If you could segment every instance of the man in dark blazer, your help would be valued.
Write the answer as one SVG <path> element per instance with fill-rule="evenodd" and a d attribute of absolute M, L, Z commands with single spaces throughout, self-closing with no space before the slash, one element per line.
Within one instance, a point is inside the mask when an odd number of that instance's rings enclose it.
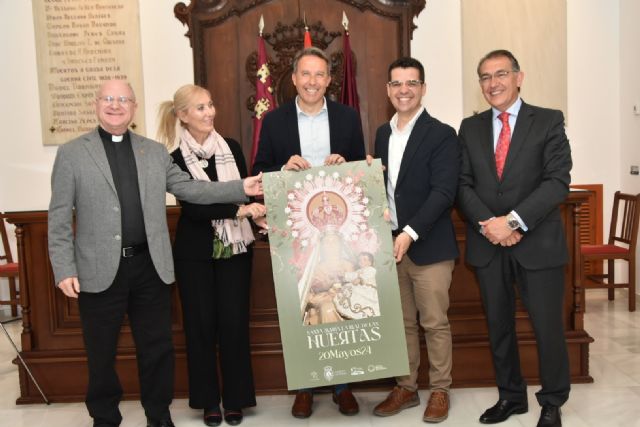
<path fill-rule="evenodd" d="M 347 161 L 362 160 L 366 157 L 361 124 L 358 114 L 351 108 L 331 101 L 325 98 L 326 90 L 330 83 L 330 60 L 322 50 L 312 47 L 300 50 L 294 57 L 292 79 L 297 92 L 295 100 L 283 105 L 266 115 L 261 130 L 258 150 L 253 166 L 253 173 L 283 170 L 299 171 L 317 166 L 339 164 Z M 340 412 L 345 415 L 353 415 L 359 412 L 359 406 L 350 389 L 345 384 L 335 386 L 333 400 L 338 404 Z M 307 418 L 312 414 L 313 392 L 309 389 L 298 391 L 291 411 L 295 418 Z"/>
<path fill-rule="evenodd" d="M 196 181 L 174 164 L 164 146 L 127 130 L 138 106 L 132 88 L 124 81 L 112 80 L 103 83 L 96 95 L 95 106 L 99 125 L 96 129 L 58 148 L 52 174 L 52 192 L 48 215 L 48 248 L 56 286 L 68 297 L 77 298 L 89 370 L 89 382 L 85 403 L 96 427 L 119 426 L 122 419 L 118 406 L 123 393 L 115 366 L 118 337 L 123 319 L 127 313 L 136 346 L 142 404 L 150 427 L 173 427 L 169 407 L 173 396 L 174 358 L 171 327 L 170 284 L 174 282 L 174 270 L 166 215 L 165 196 L 167 191 L 193 203 L 242 202 L 247 200 L 246 195 L 261 194 L 259 176 L 225 183 Z"/>
<path fill-rule="evenodd" d="M 360 118 L 354 109 L 327 99 L 324 95 L 331 80 L 328 57 L 322 50 L 313 47 L 299 51 L 294 59 L 292 79 L 298 94 L 295 100 L 281 106 L 265 116 L 260 135 L 258 150 L 253 166 L 253 174 L 281 170 L 302 170 L 317 166 L 341 163 L 345 161 L 362 160 L 365 156 L 365 148 Z"/>
<path fill-rule="evenodd" d="M 375 143 L 375 155 L 380 157 L 385 169 L 384 173 L 394 240 L 394 245 L 409 360 L 410 375 L 396 378 L 397 385 L 383 402 L 376 406 L 373 413 L 379 416 L 389 416 L 419 404 L 417 377 L 420 363 L 420 342 L 419 327 L 422 326 L 429 355 L 429 375 L 431 395 L 423 416 L 424 421 L 433 423 L 444 421 L 448 417 L 452 362 L 452 339 L 447 313 L 449 306 L 449 291 L 455 259 L 458 253 L 451 213 L 456 194 L 460 164 L 460 148 L 454 129 L 430 116 L 420 102 L 426 93 L 424 66 L 413 58 L 400 58 L 389 66 L 388 96 L 396 111 L 390 122 L 383 125 L 377 131 Z"/>
<path fill-rule="evenodd" d="M 563 115 L 560 111 L 531 106 L 521 100 L 519 92 L 524 76 L 515 57 L 508 50 L 491 51 L 480 60 L 477 70 L 483 95 L 492 108 L 463 120 L 459 134 L 463 155 L 458 202 L 467 220 L 466 261 L 476 270 L 486 315 L 499 395 L 498 402 L 482 414 L 479 422 L 489 424 L 504 421 L 511 415 L 528 412 L 526 384 L 521 373 L 514 318 L 515 304 L 514 282 L 518 285 L 519 294 L 532 322 L 538 347 L 539 369 L 542 389 L 535 394 L 542 408 L 538 427 L 561 426 L 560 407 L 568 398 L 570 388 L 569 365 L 563 326 L 564 269 L 568 256 L 559 207 L 568 195 L 572 162 L 570 148 L 565 132 Z"/>

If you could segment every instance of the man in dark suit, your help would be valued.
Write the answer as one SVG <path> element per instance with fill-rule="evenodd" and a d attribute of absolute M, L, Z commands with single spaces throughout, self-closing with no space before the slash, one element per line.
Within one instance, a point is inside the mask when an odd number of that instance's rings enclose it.
<path fill-rule="evenodd" d="M 254 173 L 282 170 L 300 171 L 317 166 L 339 164 L 347 161 L 362 160 L 366 157 L 361 124 L 357 112 L 351 108 L 328 100 L 324 96 L 331 80 L 330 71 L 330 60 L 321 49 L 310 47 L 300 51 L 294 56 L 292 80 L 297 92 L 295 100 L 283 105 L 266 115 L 261 130 L 258 150 L 253 167 Z M 346 415 L 353 415 L 359 412 L 359 406 L 350 389 L 345 384 L 335 386 L 333 400 L 338 404 L 340 412 Z M 311 389 L 297 391 L 291 414 L 297 418 L 308 418 L 312 412 L 313 394 Z"/>
<path fill-rule="evenodd" d="M 99 126 L 94 130 L 58 148 L 52 175 L 52 192 L 48 215 L 48 233 L 49 253 L 56 285 L 67 297 L 77 298 L 89 371 L 86 405 L 96 427 L 119 426 L 122 420 L 118 405 L 123 393 L 115 367 L 117 343 L 122 321 L 127 313 L 136 348 L 142 404 L 150 427 L 173 427 L 169 407 L 173 396 L 174 354 L 172 342 L 170 284 L 174 282 L 174 269 L 167 223 L 165 196 L 167 191 L 193 203 L 244 202 L 247 195 L 261 195 L 260 176 L 225 183 L 196 181 L 174 164 L 164 146 L 127 130 L 137 108 L 135 96 L 129 84 L 120 79 L 104 82 L 96 95 L 95 105 Z"/>
<path fill-rule="evenodd" d="M 463 155 L 458 202 L 467 220 L 466 261 L 475 268 L 485 309 L 499 395 L 498 403 L 481 414 L 480 423 L 500 423 L 512 415 L 528 411 L 526 384 L 521 374 L 514 316 L 515 299 L 514 282 L 518 285 L 519 294 L 529 314 L 537 341 L 542 389 L 535 395 L 542 408 L 538 427 L 561 426 L 560 407 L 568 398 L 570 388 L 569 365 L 563 326 L 564 267 L 568 257 L 559 206 L 568 195 L 572 163 L 570 148 L 565 132 L 562 112 L 528 105 L 521 100 L 519 92 L 524 76 L 515 57 L 508 50 L 491 51 L 480 60 L 477 70 L 483 95 L 492 108 L 463 120 L 459 134 Z"/>
<path fill-rule="evenodd" d="M 454 129 L 430 116 L 420 102 L 426 93 L 424 66 L 414 58 L 400 58 L 389 66 L 388 96 L 396 111 L 390 122 L 383 125 L 376 131 L 375 154 L 380 157 L 386 169 L 384 174 L 394 239 L 394 245 L 409 360 L 410 375 L 396 378 L 397 384 L 385 400 L 376 406 L 373 413 L 379 416 L 389 416 L 420 403 L 417 388 L 418 369 L 420 364 L 420 346 L 419 325 L 423 328 L 429 356 L 429 374 L 431 395 L 423 416 L 424 421 L 433 423 L 444 421 L 448 417 L 452 362 L 452 338 L 447 314 L 452 273 L 458 252 L 451 216 L 451 209 L 455 199 L 460 165 L 460 148 Z"/>
<path fill-rule="evenodd" d="M 354 109 L 325 98 L 325 92 L 331 81 L 329 59 L 323 51 L 317 48 L 311 47 L 299 51 L 294 58 L 292 79 L 298 95 L 295 100 L 283 105 L 266 115 L 261 130 L 258 149 L 253 167 L 253 174 L 281 170 L 303 170 L 315 166 L 338 164 L 345 161 L 362 160 L 365 156 L 365 149 L 360 118 Z"/>

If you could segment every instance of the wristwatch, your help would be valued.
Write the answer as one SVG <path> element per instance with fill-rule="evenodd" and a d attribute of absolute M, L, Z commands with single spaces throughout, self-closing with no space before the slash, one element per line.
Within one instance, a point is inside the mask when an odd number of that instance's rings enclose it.
<path fill-rule="evenodd" d="M 511 230 L 515 230 L 519 228 L 520 228 L 520 224 L 517 218 L 511 213 L 509 213 L 506 217 L 507 225 Z"/>

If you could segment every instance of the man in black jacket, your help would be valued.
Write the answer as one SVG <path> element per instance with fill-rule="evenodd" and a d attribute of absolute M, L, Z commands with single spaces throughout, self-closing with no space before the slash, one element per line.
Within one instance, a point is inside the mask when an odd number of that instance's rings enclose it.
<path fill-rule="evenodd" d="M 425 422 L 441 422 L 448 417 L 452 362 L 452 338 L 447 314 L 454 261 L 458 252 L 451 216 L 451 208 L 455 199 L 460 163 L 460 150 L 454 129 L 430 116 L 420 102 L 426 93 L 425 75 L 422 63 L 412 58 L 400 58 L 389 66 L 388 96 L 396 111 L 390 122 L 383 125 L 376 131 L 375 154 L 380 157 L 385 168 L 385 179 L 394 238 L 394 255 L 396 259 L 410 370 L 409 375 L 396 378 L 397 385 L 383 402 L 376 406 L 374 413 L 379 416 L 389 416 L 420 403 L 417 391 L 418 370 L 420 363 L 420 341 L 417 314 L 424 330 L 429 356 L 429 372 L 431 395 L 423 417 Z"/>
<path fill-rule="evenodd" d="M 298 94 L 295 100 L 283 105 L 265 116 L 261 131 L 258 150 L 252 171 L 267 172 L 281 170 L 301 171 L 316 166 L 339 164 L 347 161 L 362 160 L 366 157 L 361 124 L 357 112 L 351 108 L 331 101 L 325 98 L 325 92 L 331 81 L 329 59 L 323 51 L 317 48 L 311 47 L 299 51 L 294 58 L 292 79 Z M 346 415 L 353 415 L 359 412 L 359 406 L 347 384 L 335 385 L 333 400 L 338 404 L 340 412 Z M 308 418 L 312 412 L 313 393 L 311 389 L 298 390 L 292 409 L 292 415 L 297 418 Z"/>
<path fill-rule="evenodd" d="M 325 97 L 325 92 L 331 81 L 329 59 L 323 51 L 317 48 L 311 47 L 298 52 L 294 58 L 292 79 L 298 94 L 295 100 L 283 105 L 266 115 L 261 130 L 258 149 L 252 171 L 263 172 L 282 170 L 303 170 L 315 166 L 338 164 L 346 161 L 363 160 L 365 156 L 365 149 L 361 123 L 357 112 L 350 107 L 331 101 Z"/>

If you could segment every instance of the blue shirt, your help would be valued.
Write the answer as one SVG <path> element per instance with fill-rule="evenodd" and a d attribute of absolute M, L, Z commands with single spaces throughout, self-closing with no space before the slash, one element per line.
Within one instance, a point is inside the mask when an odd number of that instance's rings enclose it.
<path fill-rule="evenodd" d="M 297 113 L 298 125 L 298 129 L 300 141 L 301 156 L 308 161 L 315 167 L 324 165 L 325 159 L 329 156 L 331 151 L 330 144 L 329 120 L 326 99 L 323 100 L 323 105 L 320 111 L 314 115 L 310 115 L 301 110 L 298 104 L 298 97 L 296 97 L 295 105 Z"/>

